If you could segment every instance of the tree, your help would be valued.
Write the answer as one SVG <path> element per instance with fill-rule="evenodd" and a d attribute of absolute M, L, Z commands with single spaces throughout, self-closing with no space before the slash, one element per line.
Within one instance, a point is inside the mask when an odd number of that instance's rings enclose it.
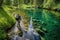
<path fill-rule="evenodd" d="M 3 2 L 3 0 L 0 0 L 0 6 L 2 6 Z"/>
<path fill-rule="evenodd" d="M 19 0 L 15 0 L 13 1 L 14 5 L 13 3 L 14 6 L 18 6 L 18 4 Z"/>
<path fill-rule="evenodd" d="M 11 0 L 6 0 L 6 5 L 11 5 Z"/>

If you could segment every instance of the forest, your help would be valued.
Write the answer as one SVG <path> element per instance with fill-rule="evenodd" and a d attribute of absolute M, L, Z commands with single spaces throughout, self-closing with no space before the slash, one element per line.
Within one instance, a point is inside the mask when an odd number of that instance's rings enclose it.
<path fill-rule="evenodd" d="M 40 38 L 42 39 L 40 40 L 60 40 L 60 0 L 0 0 L 0 40 L 8 40 L 8 34 L 10 33 L 11 34 L 10 37 L 13 33 L 10 32 L 14 25 L 15 25 L 16 21 L 15 17 L 14 19 L 14 14 L 18 14 L 22 16 L 23 22 L 26 30 L 28 27 L 26 26 L 28 26 L 30 22 L 30 18 L 32 17 L 32 22 L 34 23 L 32 23 L 35 30 L 38 34 Z M 16 32 L 20 35 L 21 35 L 20 31 Z M 41 33 L 41 37 L 40 37 L 40 33 Z"/>

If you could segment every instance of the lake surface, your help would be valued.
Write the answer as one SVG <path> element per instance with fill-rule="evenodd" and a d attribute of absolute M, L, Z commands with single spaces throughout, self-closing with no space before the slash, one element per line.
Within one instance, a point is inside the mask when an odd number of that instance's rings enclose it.
<path fill-rule="evenodd" d="M 59 21 L 60 17 L 56 17 L 59 15 L 60 15 L 60 13 L 52 11 L 50 11 L 42 9 L 27 9 L 25 10 L 24 11 L 27 16 L 34 18 L 33 19 L 33 26 L 35 29 L 36 30 L 40 29 L 42 26 L 42 29 L 47 31 L 47 33 L 46 33 L 43 31 L 45 35 L 44 34 L 44 38 L 46 38 L 46 40 L 55 40 L 55 37 L 56 39 L 58 35 L 57 34 L 59 33 L 55 33 L 59 31 L 57 31 L 58 29 L 59 27 L 60 29 L 59 25 L 60 27 L 59 23 L 60 25 Z M 57 14 L 58 14 L 58 15 L 57 16 Z"/>

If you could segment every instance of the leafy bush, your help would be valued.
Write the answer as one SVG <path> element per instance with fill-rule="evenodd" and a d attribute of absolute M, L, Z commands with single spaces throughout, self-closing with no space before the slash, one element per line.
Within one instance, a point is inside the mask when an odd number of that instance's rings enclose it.
<path fill-rule="evenodd" d="M 0 8 L 0 38 L 1 40 L 5 38 L 6 38 L 6 31 L 5 30 L 11 27 L 13 27 L 11 26 L 15 23 L 15 19 L 10 15 L 8 14 L 10 13 L 6 13 L 3 8 Z"/>

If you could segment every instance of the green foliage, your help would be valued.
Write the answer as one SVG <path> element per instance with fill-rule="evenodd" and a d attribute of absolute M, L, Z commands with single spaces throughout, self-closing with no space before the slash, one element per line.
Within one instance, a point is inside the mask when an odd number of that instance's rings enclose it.
<path fill-rule="evenodd" d="M 31 1 L 30 0 L 26 1 L 28 0 L 24 0 L 24 3 L 27 4 Z"/>
<path fill-rule="evenodd" d="M 11 0 L 6 0 L 6 5 L 11 5 Z"/>
<path fill-rule="evenodd" d="M 0 0 L 0 6 L 2 6 L 3 2 L 3 0 Z"/>
<path fill-rule="evenodd" d="M 14 18 L 13 17 L 8 14 L 10 13 L 6 13 L 3 8 L 0 8 L 0 39 L 2 39 L 6 38 L 6 31 L 5 30 L 11 27 L 12 27 L 12 26 L 15 22 Z"/>
<path fill-rule="evenodd" d="M 37 2 L 35 2 L 39 5 L 38 6 L 42 7 L 43 5 L 44 0 L 37 0 Z"/>
<path fill-rule="evenodd" d="M 18 0 L 14 0 L 13 3 L 14 6 L 18 6 L 19 2 Z"/>
<path fill-rule="evenodd" d="M 2 31 L 0 27 L 0 39 L 1 40 L 6 38 L 6 34 L 4 30 L 3 29 Z"/>
<path fill-rule="evenodd" d="M 15 22 L 14 19 L 8 13 L 6 13 L 3 8 L 0 8 L 0 15 L 2 16 L 0 18 L 0 22 L 3 23 L 4 27 L 7 27 L 5 25 L 10 25 L 11 26 L 11 24 L 13 24 Z M 4 24 L 5 23 L 5 25 Z M 3 22 L 4 22 L 4 23 Z M 8 27 L 9 27 L 9 26 Z"/>
<path fill-rule="evenodd" d="M 55 9 L 60 9 L 59 6 L 60 8 L 60 0 L 44 0 L 43 5 L 44 8 L 48 8 Z"/>
<path fill-rule="evenodd" d="M 56 4 L 60 3 L 60 0 L 54 0 Z"/>

